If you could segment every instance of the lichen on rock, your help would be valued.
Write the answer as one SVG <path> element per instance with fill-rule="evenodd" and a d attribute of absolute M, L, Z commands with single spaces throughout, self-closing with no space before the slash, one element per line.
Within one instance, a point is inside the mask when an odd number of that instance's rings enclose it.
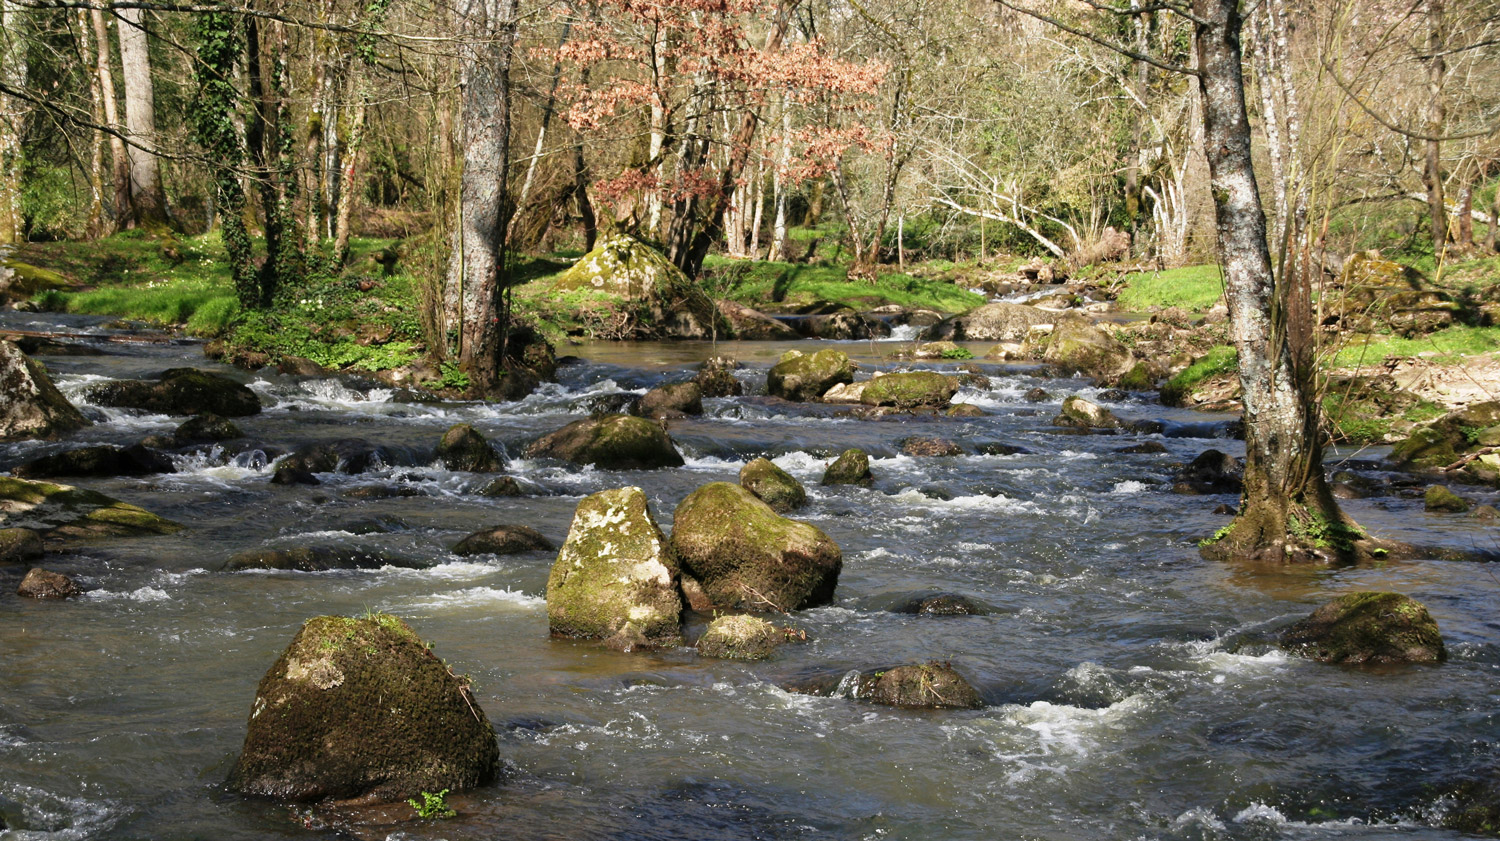
<path fill-rule="evenodd" d="M 181 530 L 182 526 L 137 507 L 93 491 L 65 485 L 0 476 L 0 513 L 8 527 L 32 529 L 49 539 L 87 539 L 168 534 Z"/>
<path fill-rule="evenodd" d="M 768 459 L 756 458 L 747 463 L 739 472 L 739 484 L 779 513 L 785 513 L 801 507 L 807 502 L 806 490 L 795 478 Z"/>
<path fill-rule="evenodd" d="M 1422 604 L 1402 594 L 1386 592 L 1355 592 L 1336 598 L 1286 630 L 1279 639 L 1282 646 L 1295 653 L 1325 662 L 1340 663 L 1436 663 L 1446 659 L 1446 648 L 1437 624 Z"/>
<path fill-rule="evenodd" d="M 828 349 L 811 354 L 804 354 L 796 350 L 786 352 L 770 370 L 767 379 L 767 387 L 769 395 L 794 401 L 805 402 L 817 400 L 836 384 L 853 382 L 854 366 L 848 356 L 840 351 Z"/>
<path fill-rule="evenodd" d="M 42 365 L 26 356 L 16 345 L 8 341 L 0 341 L 0 440 L 47 437 L 76 430 L 88 425 L 89 421 L 56 388 Z"/>
<path fill-rule="evenodd" d="M 724 659 L 756 660 L 768 658 L 786 640 L 787 632 L 765 619 L 746 615 L 720 616 L 712 621 L 696 644 L 699 655 Z"/>
<path fill-rule="evenodd" d="M 684 462 L 667 433 L 660 425 L 650 420 L 623 414 L 613 414 L 576 421 L 533 442 L 524 453 L 529 457 L 550 457 L 606 469 L 646 469 L 681 466 Z"/>

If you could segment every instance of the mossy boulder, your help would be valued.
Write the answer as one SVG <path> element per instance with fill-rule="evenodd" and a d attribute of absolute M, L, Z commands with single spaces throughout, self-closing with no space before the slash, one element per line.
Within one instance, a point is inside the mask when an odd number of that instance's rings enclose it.
<path fill-rule="evenodd" d="M 757 660 L 768 658 L 786 639 L 786 632 L 765 619 L 746 615 L 720 616 L 712 621 L 697 642 L 696 647 L 701 656 L 726 659 Z"/>
<path fill-rule="evenodd" d="M 866 486 L 873 484 L 868 455 L 862 449 L 850 448 L 844 451 L 827 467 L 820 483 L 825 486 L 848 484 Z"/>
<path fill-rule="evenodd" d="M 623 414 L 614 414 L 578 420 L 531 443 L 525 452 L 528 457 L 547 457 L 612 470 L 645 469 L 682 466 L 685 462 L 664 429 L 654 421 Z"/>
<path fill-rule="evenodd" d="M 538 551 L 555 551 L 555 545 L 537 530 L 523 525 L 500 525 L 492 528 L 479 531 L 465 537 L 453 547 L 452 553 L 463 556 L 486 554 L 502 555 Z"/>
<path fill-rule="evenodd" d="M 780 517 L 770 506 L 739 485 L 719 481 L 702 486 L 684 499 L 675 512 L 670 546 L 685 574 L 697 581 L 714 606 L 725 609 L 789 611 L 831 602 L 842 563 L 841 550 L 828 536 L 814 526 Z"/>
<path fill-rule="evenodd" d="M 983 305 L 958 316 L 951 317 L 928 329 L 921 337 L 926 340 L 1019 342 L 1026 338 L 1034 326 L 1053 323 L 1058 314 L 1022 304 L 1001 302 Z"/>
<path fill-rule="evenodd" d="M 484 436 L 468 424 L 459 424 L 452 427 L 444 434 L 437 447 L 437 456 L 448 470 L 482 473 L 492 473 L 502 470 L 503 464 L 499 456 Z"/>
<path fill-rule="evenodd" d="M 428 564 L 411 559 L 356 547 L 342 546 L 323 547 L 297 547 L 286 549 L 267 548 L 242 551 L 229 557 L 221 569 L 228 572 L 251 570 L 270 570 L 312 572 L 359 569 L 363 570 L 378 569 L 383 567 L 422 568 Z"/>
<path fill-rule="evenodd" d="M 693 380 L 699 385 L 702 398 L 719 398 L 743 395 L 743 385 L 732 373 L 741 366 L 735 359 L 725 356 L 717 356 L 703 362 Z"/>
<path fill-rule="evenodd" d="M 174 368 L 163 372 L 157 380 L 120 380 L 103 383 L 88 390 L 87 399 L 94 404 L 107 407 L 128 408 L 169 415 L 190 415 L 210 413 L 225 417 L 244 417 L 261 412 L 260 400 L 248 387 L 225 376 L 193 368 Z"/>
<path fill-rule="evenodd" d="M 1437 663 L 1447 658 L 1444 643 L 1436 623 L 1423 605 L 1402 594 L 1383 592 L 1357 592 L 1344 595 L 1322 606 L 1309 616 L 1287 629 L 1280 638 L 1280 644 L 1289 651 L 1324 662 L 1343 663 Z"/>
<path fill-rule="evenodd" d="M 1149 391 L 1155 388 L 1157 378 L 1151 366 L 1144 361 L 1138 361 L 1132 367 L 1116 380 L 1116 386 L 1127 391 Z"/>
<path fill-rule="evenodd" d="M 175 473 L 176 469 L 170 458 L 158 451 L 138 444 L 127 447 L 100 445 L 77 448 L 37 458 L 14 467 L 11 472 L 16 477 L 27 479 L 43 479 L 73 477 L 98 477 L 137 476 Z"/>
<path fill-rule="evenodd" d="M 604 298 L 616 322 L 608 325 L 612 333 L 635 338 L 708 338 L 716 334 L 727 337 L 731 334 L 730 326 L 700 286 L 653 248 L 627 234 L 618 232 L 601 237 L 594 249 L 550 282 L 554 293 L 586 292 Z"/>
<path fill-rule="evenodd" d="M 1137 362 L 1127 347 L 1102 326 L 1082 315 L 1069 314 L 1057 319 L 1053 329 L 1045 338 L 1045 348 L 1041 354 L 1042 360 L 1068 372 L 1077 372 L 1104 381 L 1115 382 L 1131 371 Z"/>
<path fill-rule="evenodd" d="M 702 391 L 696 382 L 665 384 L 648 390 L 635 405 L 634 413 L 647 418 L 666 418 L 703 414 Z"/>
<path fill-rule="evenodd" d="M 1084 428 L 1098 428 L 1111 429 L 1123 426 L 1120 420 L 1107 409 L 1080 396 L 1070 396 L 1063 401 L 1061 412 L 1053 421 L 1054 425 Z"/>
<path fill-rule="evenodd" d="M 980 709 L 984 703 L 978 692 L 947 662 L 930 662 L 918 665 L 906 665 L 862 675 L 855 697 L 875 703 L 909 709 Z"/>
<path fill-rule="evenodd" d="M 1447 292 L 1432 287 L 1420 273 L 1413 269 L 1383 258 L 1376 252 L 1361 252 L 1349 256 L 1344 263 L 1337 290 L 1324 295 L 1324 308 L 1329 315 L 1337 316 L 1344 329 L 1360 332 L 1391 331 L 1407 337 L 1425 334 L 1451 325 L 1459 306 Z"/>
<path fill-rule="evenodd" d="M 243 431 L 232 421 L 211 413 L 193 415 L 177 427 L 172 434 L 173 440 L 180 444 L 231 440 L 244 437 Z"/>
<path fill-rule="evenodd" d="M 83 590 L 69 576 L 39 568 L 31 568 L 23 579 L 16 592 L 19 596 L 38 599 L 63 599 L 83 594 Z"/>
<path fill-rule="evenodd" d="M 467 678 L 457 676 L 404 622 L 393 616 L 379 614 L 366 617 L 321 616 L 308 620 L 260 683 L 251 710 L 243 749 L 230 774 L 228 787 L 238 792 L 301 802 L 354 798 L 395 802 L 427 792 L 462 791 L 490 783 L 498 773 L 499 757 L 495 733 L 470 690 Z"/>
<path fill-rule="evenodd" d="M 0 257 L 0 305 L 16 301 L 22 301 L 48 290 L 66 288 L 71 284 L 65 276 L 9 257 Z"/>
<path fill-rule="evenodd" d="M 962 616 L 985 615 L 993 613 L 993 609 L 972 597 L 951 593 L 930 593 L 908 597 L 892 607 L 891 611 L 895 613 L 923 616 Z"/>
<path fill-rule="evenodd" d="M 756 458 L 747 463 L 739 472 L 739 484 L 780 514 L 801 508 L 807 501 L 806 491 L 799 481 L 768 459 Z"/>
<path fill-rule="evenodd" d="M 0 440 L 49 437 L 73 431 L 88 425 L 89 421 L 65 398 L 52 382 L 44 367 L 28 357 L 14 344 L 8 341 L 0 341 Z"/>
<path fill-rule="evenodd" d="M 547 585 L 547 605 L 550 631 L 555 635 L 604 640 L 613 647 L 627 650 L 638 645 L 674 645 L 680 643 L 682 603 L 679 567 L 649 509 L 645 493 L 635 486 L 598 492 L 579 502 L 567 537 L 552 568 Z"/>
<path fill-rule="evenodd" d="M 1468 500 L 1455 494 L 1444 485 L 1433 485 L 1428 487 L 1424 495 L 1424 510 L 1431 512 L 1460 513 L 1467 512 L 1471 507 L 1472 503 Z"/>
<path fill-rule="evenodd" d="M 181 530 L 182 526 L 137 507 L 96 492 L 64 485 L 0 476 L 0 513 L 9 527 L 32 529 L 47 539 L 88 539 L 168 534 Z"/>
<path fill-rule="evenodd" d="M 41 557 L 45 553 L 41 536 L 36 530 L 25 528 L 2 528 L 0 532 L 0 565 L 21 563 Z"/>
<path fill-rule="evenodd" d="M 875 378 L 868 382 L 860 395 L 860 403 L 870 406 L 886 406 L 904 409 L 947 407 L 961 386 L 956 378 L 935 372 L 919 371 L 887 374 Z"/>
<path fill-rule="evenodd" d="M 772 396 L 800 402 L 815 401 L 835 385 L 853 382 L 854 365 L 846 354 L 838 350 L 827 349 L 811 354 L 804 354 L 799 351 L 788 351 L 768 373 L 767 382 L 768 393 Z"/>
<path fill-rule="evenodd" d="M 1500 425 L 1500 401 L 1485 401 L 1450 413 L 1414 430 L 1406 439 L 1394 445 L 1389 459 L 1399 467 L 1410 469 L 1436 469 L 1448 466 L 1464 455 L 1480 448 L 1490 429 Z M 1481 471 L 1485 466 L 1476 466 L 1476 471 Z"/>

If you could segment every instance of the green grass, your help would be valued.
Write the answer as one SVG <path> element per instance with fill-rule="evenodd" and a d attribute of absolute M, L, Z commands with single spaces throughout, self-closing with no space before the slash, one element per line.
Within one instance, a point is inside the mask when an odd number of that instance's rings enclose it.
<path fill-rule="evenodd" d="M 1191 312 L 1208 311 L 1223 295 L 1223 282 L 1220 268 L 1216 263 L 1185 267 L 1159 272 L 1139 272 L 1126 275 L 1123 289 L 1116 298 L 1120 307 L 1128 311 L 1144 311 L 1150 308 L 1175 306 Z"/>
<path fill-rule="evenodd" d="M 1226 345 L 1222 345 L 1212 348 L 1187 368 L 1172 377 L 1162 389 L 1163 402 L 1169 402 L 1169 395 L 1184 395 L 1192 391 L 1198 384 L 1212 376 L 1236 370 L 1238 366 L 1237 353 L 1233 347 Z"/>
<path fill-rule="evenodd" d="M 1387 357 L 1412 357 L 1427 354 L 1424 358 L 1436 364 L 1456 364 L 1468 356 L 1500 351 L 1500 327 L 1453 326 L 1426 336 L 1411 339 L 1386 335 L 1361 335 L 1350 337 L 1345 343 L 1326 363 L 1336 368 L 1349 368 L 1378 365 Z"/>
<path fill-rule="evenodd" d="M 846 266 L 825 263 L 805 264 L 738 260 L 711 256 L 705 262 L 704 282 L 711 295 L 727 298 L 758 309 L 776 312 L 795 311 L 824 302 L 864 309 L 893 304 L 911 308 L 924 308 L 953 313 L 962 312 L 985 303 L 985 297 L 945 281 L 921 278 L 899 273 L 880 274 L 874 283 L 849 279 Z"/>

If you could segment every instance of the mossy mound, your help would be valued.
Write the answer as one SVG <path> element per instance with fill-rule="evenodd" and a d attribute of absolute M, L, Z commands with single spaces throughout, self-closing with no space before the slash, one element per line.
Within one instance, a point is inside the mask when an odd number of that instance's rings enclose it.
<path fill-rule="evenodd" d="M 840 351 L 828 349 L 811 354 L 804 354 L 798 351 L 788 351 L 768 373 L 767 382 L 768 393 L 772 396 L 799 402 L 815 401 L 835 385 L 853 382 L 854 366 L 847 355 Z"/>
<path fill-rule="evenodd" d="M 11 258 L 0 260 L 0 304 L 28 299 L 44 291 L 67 288 L 72 284 L 64 275 Z"/>
<path fill-rule="evenodd" d="M 843 561 L 839 547 L 817 527 L 781 517 L 764 502 L 739 485 L 715 481 L 696 490 L 679 505 L 675 513 L 670 547 L 686 573 L 698 582 L 713 605 L 725 609 L 789 611 L 831 602 Z"/>
<path fill-rule="evenodd" d="M 499 472 L 504 467 L 501 459 L 487 440 L 470 424 L 459 424 L 452 427 L 444 434 L 437 447 L 437 456 L 448 470 L 482 473 Z"/>
<path fill-rule="evenodd" d="M 591 293 L 605 300 L 580 310 L 587 327 L 606 329 L 613 338 L 676 338 L 699 339 L 717 334 L 728 337 L 733 330 L 703 290 L 664 256 L 644 243 L 624 233 L 613 233 L 600 239 L 594 249 L 549 283 L 553 293 Z M 591 314 L 601 323 L 589 323 Z"/>
<path fill-rule="evenodd" d="M 330 547 L 298 547 L 287 549 L 264 549 L 248 550 L 234 554 L 224 563 L 223 570 L 230 572 L 249 570 L 272 570 L 314 572 L 355 569 L 370 570 L 388 566 L 404 568 L 423 568 L 428 565 L 415 560 L 347 546 Z"/>
<path fill-rule="evenodd" d="M 860 403 L 870 406 L 885 406 L 905 409 L 946 407 L 959 389 L 958 379 L 934 372 L 920 371 L 887 374 L 873 379 L 867 383 L 860 396 Z"/>
<path fill-rule="evenodd" d="M 57 389 L 42 365 L 26 356 L 16 345 L 8 341 L 0 341 L 0 440 L 47 437 L 73 431 L 89 425 L 88 421 Z"/>
<path fill-rule="evenodd" d="M 827 467 L 820 483 L 825 486 L 849 484 L 867 486 L 873 484 L 873 478 L 869 464 L 869 457 L 862 449 L 850 448 L 842 452 L 837 459 Z"/>
<path fill-rule="evenodd" d="M 50 539 L 89 539 L 168 534 L 181 530 L 182 526 L 137 507 L 96 492 L 64 485 L 0 476 L 0 511 L 9 527 L 31 529 Z"/>
<path fill-rule="evenodd" d="M 621 413 L 578 420 L 531 443 L 525 452 L 528 457 L 548 457 L 613 470 L 646 469 L 682 466 L 684 462 L 667 433 L 658 423 Z"/>
<path fill-rule="evenodd" d="M 712 621 L 696 644 L 699 655 L 724 659 L 756 660 L 768 658 L 786 640 L 786 632 L 765 619 L 744 615 L 720 616 Z"/>
<path fill-rule="evenodd" d="M 648 418 L 665 418 L 703 414 L 702 390 L 696 382 L 665 384 L 651 389 L 637 402 L 634 410 L 636 414 Z"/>
<path fill-rule="evenodd" d="M 120 408 L 129 408 L 167 415 L 189 415 L 210 413 L 225 417 L 244 417 L 261 412 L 259 398 L 249 388 L 227 377 L 194 368 L 174 368 L 163 372 L 157 380 L 122 380 L 103 383 L 88 390 L 88 400 L 96 405 Z"/>
<path fill-rule="evenodd" d="M 1402 594 L 1383 592 L 1357 592 L 1344 595 L 1322 606 L 1309 616 L 1287 629 L 1280 638 L 1280 644 L 1290 651 L 1319 661 L 1337 663 L 1436 663 L 1446 659 L 1445 646 L 1437 625 L 1424 606 Z"/>
<path fill-rule="evenodd" d="M 0 532 L 0 564 L 14 564 L 36 559 L 42 556 L 44 552 L 43 542 L 40 534 L 32 529 L 22 528 L 2 528 Z"/>
<path fill-rule="evenodd" d="M 297 801 L 364 798 L 395 802 L 424 792 L 461 791 L 489 783 L 496 775 L 500 759 L 494 731 L 472 695 L 467 679 L 455 675 L 403 621 L 390 615 L 362 617 L 323 616 L 308 620 L 258 685 L 243 750 L 231 772 L 228 786 L 237 792 Z"/>
<path fill-rule="evenodd" d="M 1123 424 L 1112 412 L 1082 397 L 1070 396 L 1063 401 L 1060 415 L 1053 420 L 1054 425 L 1084 428 L 1120 428 Z"/>
<path fill-rule="evenodd" d="M 639 643 L 650 645 L 674 645 L 681 642 L 680 626 L 682 606 L 679 569 L 666 540 L 651 515 L 644 492 L 636 486 L 598 492 L 579 502 L 567 537 L 552 568 L 547 584 L 548 627 L 557 635 L 604 640 L 617 648 L 628 649 Z"/>
<path fill-rule="evenodd" d="M 807 503 L 806 491 L 799 481 L 768 459 L 757 458 L 744 465 L 739 474 L 739 484 L 780 514 L 800 508 Z"/>
<path fill-rule="evenodd" d="M 908 709 L 977 709 L 983 707 L 984 703 L 978 692 L 947 662 L 930 662 L 925 664 L 903 666 L 862 675 L 856 697 L 876 703 Z"/>
<path fill-rule="evenodd" d="M 1057 320 L 1052 331 L 1047 336 L 1041 356 L 1042 360 L 1068 372 L 1078 372 L 1106 382 L 1117 382 L 1138 363 L 1127 347 L 1104 328 L 1087 317 L 1076 314 L 1068 314 Z"/>
<path fill-rule="evenodd" d="M 1472 503 L 1468 500 L 1455 494 L 1445 486 L 1439 485 L 1428 486 L 1424 496 L 1424 510 L 1431 512 L 1460 513 L 1467 512 L 1471 507 Z"/>
<path fill-rule="evenodd" d="M 481 554 L 505 555 L 534 551 L 552 551 L 556 548 L 554 544 L 538 531 L 530 527 L 518 525 L 501 525 L 468 535 L 452 548 L 452 552 L 457 555 L 465 556 Z"/>

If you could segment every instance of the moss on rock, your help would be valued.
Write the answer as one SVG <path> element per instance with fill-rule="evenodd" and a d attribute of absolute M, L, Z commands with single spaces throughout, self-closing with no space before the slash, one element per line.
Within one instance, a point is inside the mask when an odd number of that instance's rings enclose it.
<path fill-rule="evenodd" d="M 579 464 L 593 465 L 605 469 L 649 469 L 681 466 L 684 462 L 667 433 L 658 423 L 621 413 L 578 420 L 533 442 L 525 451 L 528 457 L 552 457 Z"/>
<path fill-rule="evenodd" d="M 814 526 L 781 517 L 764 502 L 739 485 L 715 481 L 696 490 L 681 503 L 675 513 L 670 547 L 686 573 L 698 581 L 714 606 L 730 609 L 789 611 L 831 602 L 842 563 L 841 550 L 828 536 Z"/>
<path fill-rule="evenodd" d="M 698 383 L 691 382 L 665 384 L 649 390 L 636 404 L 635 413 L 643 417 L 652 418 L 662 418 L 686 415 L 703 415 L 702 391 Z"/>
<path fill-rule="evenodd" d="M 739 474 L 739 484 L 780 514 L 803 507 L 807 498 L 805 489 L 795 478 L 768 459 L 757 458 L 744 465 Z"/>
<path fill-rule="evenodd" d="M 698 284 L 688 277 L 659 252 L 628 234 L 618 232 L 601 237 L 594 249 L 549 283 L 554 293 L 590 293 L 605 299 L 584 310 L 585 327 L 607 330 L 611 335 L 639 338 L 708 338 L 716 333 L 728 337 L 733 329 Z M 591 319 L 589 313 L 598 313 L 598 319 Z"/>
<path fill-rule="evenodd" d="M 1439 485 L 1433 485 L 1428 487 L 1424 495 L 1424 507 L 1426 511 L 1433 512 L 1462 513 L 1468 511 L 1471 506 L 1470 501 L 1455 494 L 1445 486 Z"/>
<path fill-rule="evenodd" d="M 620 648 L 633 648 L 632 639 L 651 645 L 672 645 L 681 642 L 680 624 L 682 608 L 678 565 L 665 539 L 651 515 L 644 492 L 635 486 L 598 492 L 579 502 L 567 538 L 552 568 L 547 587 L 548 626 L 555 635 L 621 641 Z"/>
<path fill-rule="evenodd" d="M 1357 592 L 1344 595 L 1322 606 L 1309 616 L 1290 627 L 1281 635 L 1280 644 L 1292 652 L 1324 662 L 1341 663 L 1436 663 L 1446 659 L 1445 646 L 1437 624 L 1423 605 L 1402 594 L 1383 592 Z"/>
<path fill-rule="evenodd" d="M 930 662 L 925 664 L 902 666 L 862 676 L 856 697 L 876 703 L 910 709 L 978 709 L 985 705 L 977 691 L 947 662 Z"/>
<path fill-rule="evenodd" d="M 471 424 L 459 424 L 452 427 L 444 434 L 437 447 L 437 456 L 448 470 L 483 473 L 490 473 L 502 470 L 503 464 L 499 456 L 487 440 Z"/>
<path fill-rule="evenodd" d="M 827 349 L 811 354 L 804 354 L 798 351 L 788 351 L 768 373 L 767 382 L 768 393 L 773 396 L 800 402 L 815 401 L 835 385 L 853 382 L 854 366 L 847 355 L 840 351 Z"/>
<path fill-rule="evenodd" d="M 103 383 L 90 389 L 88 395 L 91 402 L 102 406 L 137 409 L 150 412 L 173 415 L 215 414 L 224 417 L 244 417 L 261 412 L 259 398 L 248 387 L 224 376 L 193 368 L 174 368 L 163 372 L 157 380 L 122 380 Z"/>
<path fill-rule="evenodd" d="M 786 632 L 765 619 L 744 615 L 732 615 L 717 618 L 710 624 L 696 644 L 699 655 L 725 659 L 756 660 L 768 658 L 786 640 Z"/>
<path fill-rule="evenodd" d="M 934 372 L 920 371 L 887 374 L 873 379 L 867 383 L 860 396 L 860 403 L 871 406 L 888 406 L 903 409 L 946 407 L 959 389 L 958 379 Z"/>
<path fill-rule="evenodd" d="M 873 484 L 868 455 L 862 449 L 850 448 L 844 451 L 826 469 L 820 483 L 825 486 L 848 484 L 867 486 Z"/>
<path fill-rule="evenodd" d="M 1112 412 L 1082 397 L 1072 396 L 1064 400 L 1061 409 L 1061 414 L 1053 420 L 1054 425 L 1087 428 L 1117 428 L 1123 425 Z"/>
<path fill-rule="evenodd" d="M 230 774 L 229 786 L 239 792 L 296 801 L 363 798 L 391 802 L 440 790 L 463 791 L 493 781 L 500 763 L 494 731 L 470 691 L 468 680 L 453 673 L 402 620 L 389 615 L 361 617 L 323 616 L 308 620 L 261 681 L 250 714 L 244 748 Z"/>
<path fill-rule="evenodd" d="M 47 538 L 87 539 L 168 534 L 181 530 L 182 526 L 137 507 L 96 492 L 65 485 L 0 476 L 0 512 L 11 527 L 32 529 Z"/>
<path fill-rule="evenodd" d="M 44 551 L 42 538 L 38 532 L 27 528 L 2 528 L 0 532 L 0 564 L 12 564 L 33 560 L 43 555 Z"/>

